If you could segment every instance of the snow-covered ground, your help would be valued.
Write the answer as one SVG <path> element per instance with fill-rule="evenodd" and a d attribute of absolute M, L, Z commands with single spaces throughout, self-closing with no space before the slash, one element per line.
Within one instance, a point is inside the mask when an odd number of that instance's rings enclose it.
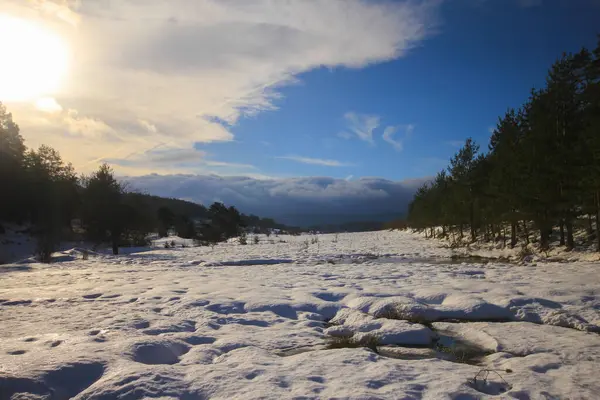
<path fill-rule="evenodd" d="M 261 244 L 242 246 L 234 242 L 211 247 L 153 249 L 115 256 L 96 254 L 83 261 L 74 250 L 50 265 L 22 263 L 0 266 L 0 399 L 287 399 L 465 399 L 490 398 L 538 399 L 594 399 L 599 397 L 600 334 L 600 281 L 597 263 L 461 264 L 449 261 L 451 250 L 407 232 L 375 232 L 318 236 L 318 243 L 310 243 L 312 236 L 261 238 Z M 475 358 L 461 353 L 459 343 L 466 343 L 477 353 Z"/>

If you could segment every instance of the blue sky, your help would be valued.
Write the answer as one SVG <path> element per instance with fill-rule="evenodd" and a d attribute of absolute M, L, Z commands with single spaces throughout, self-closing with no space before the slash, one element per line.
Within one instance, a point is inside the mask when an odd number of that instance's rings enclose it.
<path fill-rule="evenodd" d="M 331 176 L 339 178 L 373 176 L 396 180 L 432 175 L 445 165 L 447 160 L 466 137 L 472 136 L 485 148 L 489 137 L 489 128 L 494 126 L 498 117 L 509 107 L 517 107 L 527 98 L 531 87 L 543 85 L 546 71 L 554 60 L 564 51 L 576 51 L 582 46 L 594 48 L 599 25 L 600 5 L 584 1 L 551 1 L 526 3 L 515 1 L 463 1 L 444 2 L 439 10 L 436 31 L 401 58 L 360 69 L 336 68 L 319 68 L 297 76 L 300 82 L 280 89 L 282 98 L 275 102 L 278 109 L 240 120 L 231 130 L 235 135 L 236 141 L 196 145 L 222 160 L 253 165 L 266 175 L 281 176 Z M 379 125 L 373 132 L 373 145 L 354 136 L 348 139 L 338 136 L 348 131 L 348 120 L 343 116 L 349 112 L 379 117 Z M 399 149 L 382 139 L 382 134 L 387 126 L 401 126 L 394 138 L 403 144 Z M 300 157 L 339 161 L 341 166 L 309 164 Z M 413 125 L 412 133 L 406 133 L 406 125 Z M 277 157 L 299 157 L 298 161 Z"/>
<path fill-rule="evenodd" d="M 51 145 L 81 173 L 88 173 L 106 161 L 139 191 L 202 202 L 222 201 L 263 216 L 273 216 L 292 223 L 307 222 L 309 214 L 336 219 L 388 219 L 404 211 L 417 187 L 444 167 L 467 137 L 474 137 L 485 149 L 492 127 L 507 108 L 521 106 L 533 86 L 541 86 L 550 65 L 562 52 L 595 47 L 600 25 L 600 0 L 321 0 L 301 1 L 255 0 L 121 0 L 117 1 L 5 0 L 0 3 L 0 30 L 6 33 L 13 56 L 0 63 L 0 97 L 20 127 L 27 146 Z"/>
<path fill-rule="evenodd" d="M 7 0 L 0 3 L 0 22 L 10 27 L 12 51 L 19 54 L 0 65 L 0 99 L 14 115 L 28 146 L 52 145 L 81 172 L 87 172 L 108 161 L 120 175 L 174 174 L 247 176 L 259 179 L 321 176 L 348 179 L 375 177 L 396 180 L 433 176 L 467 137 L 472 136 L 485 148 L 491 128 L 508 107 L 517 107 L 526 99 L 532 86 L 540 86 L 551 63 L 564 51 L 576 51 L 582 46 L 595 47 L 600 11 L 599 0 L 315 0 L 309 1 L 233 0 L 144 0 L 124 0 L 111 2 L 47 0 L 32 2 Z"/>

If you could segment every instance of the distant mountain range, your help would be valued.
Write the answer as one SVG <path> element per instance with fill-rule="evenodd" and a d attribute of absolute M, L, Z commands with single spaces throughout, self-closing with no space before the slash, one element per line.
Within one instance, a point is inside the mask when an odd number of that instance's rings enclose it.
<path fill-rule="evenodd" d="M 123 178 L 133 188 L 149 194 L 186 200 L 206 205 L 218 200 L 228 205 L 233 205 L 244 213 L 273 218 L 282 224 L 305 227 L 331 225 L 340 225 L 351 222 L 384 222 L 402 217 L 418 186 L 428 179 L 393 181 L 377 178 L 365 178 L 350 180 L 322 177 L 287 178 L 283 179 L 257 179 L 246 177 L 227 177 L 211 175 L 151 175 Z"/>

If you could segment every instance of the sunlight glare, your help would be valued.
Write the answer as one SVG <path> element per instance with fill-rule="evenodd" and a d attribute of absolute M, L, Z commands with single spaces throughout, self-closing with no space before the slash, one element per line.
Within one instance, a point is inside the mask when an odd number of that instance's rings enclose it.
<path fill-rule="evenodd" d="M 0 36 L 2 40 L 2 49 L 3 57 L 0 63 L 0 101 L 30 101 L 38 98 L 56 93 L 59 89 L 62 80 L 66 74 L 69 62 L 69 53 L 67 45 L 58 35 L 47 29 L 32 22 L 0 13 Z"/>

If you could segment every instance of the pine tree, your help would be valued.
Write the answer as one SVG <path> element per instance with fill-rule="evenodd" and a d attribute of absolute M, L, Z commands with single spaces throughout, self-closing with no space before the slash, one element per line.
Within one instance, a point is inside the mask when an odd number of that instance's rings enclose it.
<path fill-rule="evenodd" d="M 28 211 L 24 202 L 27 197 L 26 190 L 25 175 L 23 167 L 23 162 L 25 154 L 25 145 L 18 126 L 13 120 L 11 115 L 6 109 L 4 105 L 0 102 L 0 187 L 3 193 L 0 197 L 0 221 L 4 221 L 21 222 L 27 218 Z"/>
<path fill-rule="evenodd" d="M 454 187 L 454 197 L 458 206 L 457 210 L 461 226 L 463 221 L 467 221 L 470 227 L 471 239 L 474 243 L 476 239 L 475 209 L 477 197 L 477 188 L 478 182 L 473 174 L 477 161 L 477 155 L 480 147 L 469 137 L 463 146 L 450 161 L 450 165 L 448 168 Z"/>
<path fill-rule="evenodd" d="M 175 221 L 175 216 L 171 210 L 167 207 L 163 207 L 165 206 L 159 208 L 157 212 L 157 216 L 159 223 L 159 237 L 166 237 L 168 233 L 168 229 L 172 227 Z"/>
<path fill-rule="evenodd" d="M 27 177 L 26 183 L 29 190 L 27 195 L 30 220 L 33 224 L 38 243 L 38 252 L 42 261 L 49 262 L 52 254 L 58 247 L 65 232 L 71 228 L 71 221 L 75 214 L 79 202 L 77 177 L 71 164 L 65 164 L 57 151 L 48 146 L 43 145 L 36 151 L 31 149 L 26 153 L 23 161 Z"/>
<path fill-rule="evenodd" d="M 109 241 L 114 255 L 118 254 L 119 250 L 119 245 L 123 235 L 131 224 L 131 217 L 132 207 L 124 204 L 123 200 L 125 191 L 123 185 L 117 181 L 112 170 L 107 164 L 102 164 L 98 170 L 88 177 L 83 179 L 83 203 L 84 207 L 82 216 L 89 240 L 99 243 Z"/>

